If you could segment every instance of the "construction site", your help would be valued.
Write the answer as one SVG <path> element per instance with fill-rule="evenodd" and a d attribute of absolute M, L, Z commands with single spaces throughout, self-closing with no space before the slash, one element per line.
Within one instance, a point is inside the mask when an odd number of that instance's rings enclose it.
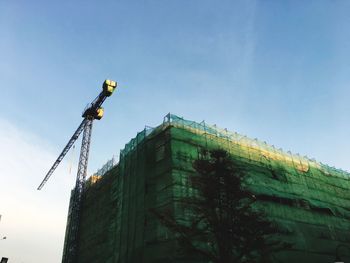
<path fill-rule="evenodd" d="M 266 213 L 267 217 L 279 226 L 278 238 L 294 245 L 289 249 L 276 254 L 276 262 L 335 262 L 340 256 L 342 261 L 350 262 L 350 253 L 346 248 L 350 242 L 350 173 L 326 165 L 309 158 L 283 151 L 263 142 L 207 124 L 203 121 L 199 123 L 168 114 L 160 125 L 154 128 L 146 128 L 140 132 L 121 150 L 119 161 L 87 179 L 81 195 L 78 220 L 72 219 L 76 198 L 73 189 L 68 216 L 66 238 L 64 247 L 63 262 L 102 262 L 106 263 L 147 262 L 193 262 L 185 258 L 179 259 L 176 254 L 176 246 L 171 232 L 149 213 L 149 210 L 166 206 L 170 207 L 175 215 L 183 213 L 174 200 L 178 198 L 191 195 L 192 191 L 188 183 L 188 178 L 193 171 L 193 161 L 197 159 L 202 149 L 224 149 L 229 153 L 231 158 L 244 165 L 249 174 L 248 187 L 257 197 L 257 206 Z M 69 239 L 69 229 L 79 229 L 75 239 Z M 70 247 L 75 247 L 75 259 L 69 259 Z"/>

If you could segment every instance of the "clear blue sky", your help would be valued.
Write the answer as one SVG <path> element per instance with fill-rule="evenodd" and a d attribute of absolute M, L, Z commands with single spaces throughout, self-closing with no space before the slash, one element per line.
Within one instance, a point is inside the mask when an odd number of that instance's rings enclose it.
<path fill-rule="evenodd" d="M 105 102 L 105 117 L 94 125 L 90 164 L 91 172 L 98 168 L 146 125 L 154 126 L 160 123 L 164 115 L 169 112 L 197 121 L 205 120 L 209 123 L 261 139 L 284 149 L 312 157 L 331 165 L 350 170 L 350 143 L 348 139 L 350 132 L 349 112 L 350 54 L 350 1 L 212 1 L 207 0 L 189 1 L 152 0 L 142 1 L 0 1 L 0 86 L 1 92 L 0 119 L 25 134 L 36 136 L 46 146 L 35 145 L 49 150 L 54 158 L 60 151 L 81 121 L 80 115 L 83 109 L 100 91 L 101 84 L 107 77 L 119 82 L 119 90 Z M 53 176 L 50 182 L 52 190 L 57 179 Z M 46 190 L 45 196 L 50 195 L 50 190 Z"/>

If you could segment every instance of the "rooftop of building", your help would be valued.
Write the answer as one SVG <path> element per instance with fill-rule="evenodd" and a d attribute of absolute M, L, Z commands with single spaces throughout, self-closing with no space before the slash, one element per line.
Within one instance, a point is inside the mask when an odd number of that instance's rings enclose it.
<path fill-rule="evenodd" d="M 333 167 L 317 161 L 313 158 L 311 158 L 290 152 L 274 146 L 264 141 L 250 138 L 245 135 L 240 134 L 236 132 L 231 132 L 226 129 L 220 128 L 215 125 L 210 125 L 204 121 L 200 122 L 192 121 L 176 115 L 169 113 L 164 118 L 162 124 L 156 127 L 145 126 L 145 128 L 137 134 L 134 138 L 130 140 L 120 152 L 120 157 L 125 156 L 128 152 L 133 150 L 138 144 L 151 135 L 156 133 L 170 126 L 184 129 L 194 133 L 203 135 L 204 136 L 212 136 L 229 141 L 232 143 L 237 144 L 249 151 L 253 151 L 258 152 L 267 159 L 276 160 L 284 163 L 293 165 L 300 171 L 306 172 L 310 167 L 314 167 L 323 171 L 325 174 L 340 177 L 346 179 L 350 179 L 350 173 L 347 171 Z M 117 163 L 114 158 L 108 161 L 97 173 L 98 175 L 102 175 L 116 165 Z"/>

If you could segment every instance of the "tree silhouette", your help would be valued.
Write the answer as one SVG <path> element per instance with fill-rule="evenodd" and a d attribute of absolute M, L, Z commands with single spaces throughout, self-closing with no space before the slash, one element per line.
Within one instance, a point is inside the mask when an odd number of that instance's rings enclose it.
<path fill-rule="evenodd" d="M 174 235 L 179 247 L 178 256 L 183 258 L 218 263 L 247 262 L 271 262 L 272 253 L 285 249 L 291 245 L 275 240 L 274 235 L 278 232 L 275 225 L 266 219 L 264 213 L 253 208 L 253 204 L 256 200 L 255 196 L 244 186 L 244 179 L 246 175 L 242 166 L 232 160 L 227 152 L 223 150 L 203 151 L 199 158 L 193 164 L 195 173 L 189 177 L 189 183 L 193 190 L 194 194 L 188 197 L 184 197 L 177 201 L 185 216 L 181 218 L 170 210 L 152 210 L 153 214 L 160 220 L 161 224 L 168 228 Z"/>

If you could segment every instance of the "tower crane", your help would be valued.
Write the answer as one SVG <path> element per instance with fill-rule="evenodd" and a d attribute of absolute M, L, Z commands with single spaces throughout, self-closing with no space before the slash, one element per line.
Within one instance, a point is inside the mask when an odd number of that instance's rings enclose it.
<path fill-rule="evenodd" d="M 37 189 L 41 190 L 69 150 L 83 131 L 83 135 L 79 160 L 75 187 L 72 193 L 71 201 L 69 210 L 69 218 L 67 225 L 64 249 L 62 263 L 68 263 L 75 262 L 77 254 L 79 222 L 80 218 L 81 201 L 84 188 L 87 171 L 88 160 L 92 128 L 93 122 L 95 119 L 100 120 L 103 116 L 105 110 L 101 107 L 106 98 L 112 95 L 117 86 L 117 82 L 110 80 L 105 80 L 103 83 L 101 92 L 91 103 L 87 105 L 82 114 L 82 121 L 50 169 Z"/>

